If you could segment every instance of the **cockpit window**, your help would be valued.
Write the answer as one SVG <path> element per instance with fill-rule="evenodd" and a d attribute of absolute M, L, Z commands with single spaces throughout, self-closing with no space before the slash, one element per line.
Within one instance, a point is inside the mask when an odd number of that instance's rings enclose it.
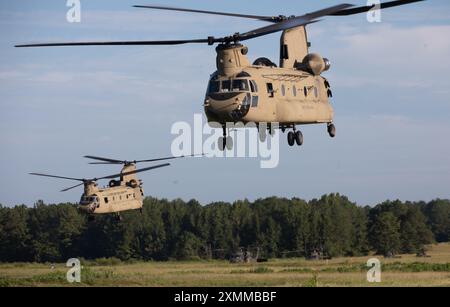
<path fill-rule="evenodd" d="M 249 89 L 248 80 L 244 79 L 236 79 L 235 81 L 234 79 L 232 85 L 233 83 L 232 91 L 248 91 Z"/>
<path fill-rule="evenodd" d="M 99 199 L 97 195 L 89 196 L 84 196 L 84 194 L 81 198 L 81 199 L 80 203 L 85 204 L 94 203 L 92 202 L 97 203 L 99 202 Z"/>
<path fill-rule="evenodd" d="M 222 81 L 222 86 L 221 91 L 224 92 L 229 92 L 231 87 L 231 81 L 225 80 L 227 81 Z"/>
<path fill-rule="evenodd" d="M 246 79 L 236 79 L 231 81 L 232 80 L 217 81 L 211 80 L 208 87 L 208 93 L 230 92 L 231 91 L 235 92 L 244 91 L 248 92 L 250 89 L 249 85 L 249 81 Z M 255 85 L 253 80 L 252 83 L 252 91 L 255 92 L 257 91 L 256 84 Z"/>
<path fill-rule="evenodd" d="M 211 93 L 215 93 L 219 92 L 220 86 L 220 82 L 218 81 L 210 81 L 208 92 Z"/>

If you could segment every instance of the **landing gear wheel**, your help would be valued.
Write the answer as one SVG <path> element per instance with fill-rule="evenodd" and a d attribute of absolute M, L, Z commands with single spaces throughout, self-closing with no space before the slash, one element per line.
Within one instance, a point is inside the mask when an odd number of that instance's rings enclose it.
<path fill-rule="evenodd" d="M 228 136 L 229 137 L 220 137 L 218 140 L 218 146 L 220 151 L 231 150 L 233 149 L 233 141 L 232 137 Z"/>
<path fill-rule="evenodd" d="M 220 151 L 224 151 L 226 147 L 226 138 L 222 137 L 219 137 L 218 142 L 218 147 Z"/>
<path fill-rule="evenodd" d="M 298 146 L 302 146 L 303 144 L 304 138 L 303 140 L 303 135 L 301 131 L 296 131 L 295 134 L 295 142 L 296 142 Z"/>
<path fill-rule="evenodd" d="M 295 133 L 291 131 L 291 132 L 288 133 L 287 137 L 289 146 L 292 146 L 290 147 L 294 146 L 295 142 Z"/>
<path fill-rule="evenodd" d="M 269 132 L 270 136 L 274 136 L 275 134 L 275 130 L 273 125 L 271 123 L 269 126 Z"/>
<path fill-rule="evenodd" d="M 226 142 L 226 144 L 225 145 L 227 150 L 232 150 L 233 148 L 233 140 L 231 136 L 229 136 L 225 138 Z"/>
<path fill-rule="evenodd" d="M 328 133 L 330 136 L 330 137 L 334 138 L 336 135 L 336 128 L 334 124 L 329 124 L 327 128 Z"/>
<path fill-rule="evenodd" d="M 267 134 L 266 130 L 261 128 L 260 130 L 259 128 L 258 135 L 259 133 L 259 138 L 260 142 L 265 142 L 267 138 Z"/>

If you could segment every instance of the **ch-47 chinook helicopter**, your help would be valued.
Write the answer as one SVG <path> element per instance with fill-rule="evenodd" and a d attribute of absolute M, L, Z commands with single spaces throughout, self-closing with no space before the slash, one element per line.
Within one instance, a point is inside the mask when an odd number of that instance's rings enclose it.
<path fill-rule="evenodd" d="M 84 185 L 84 192 L 81 197 L 79 207 L 80 211 L 89 215 L 90 220 L 94 219 L 94 215 L 115 213 L 118 219 L 121 220 L 120 212 L 131 210 L 142 210 L 144 197 L 143 184 L 141 180 L 135 174 L 169 166 L 169 163 L 161 164 L 140 169 L 135 168 L 137 164 L 184 158 L 184 156 L 180 157 L 170 157 L 146 160 L 130 161 L 123 161 L 114 159 L 92 156 L 84 156 L 87 158 L 101 162 L 92 162 L 89 164 L 101 164 L 124 165 L 120 173 L 97 178 L 85 179 L 68 177 L 51 175 L 39 173 L 29 173 L 31 175 L 78 181 L 82 182 L 81 183 L 71 187 L 61 190 L 62 193 L 78 187 Z M 110 179 L 108 187 L 102 188 L 98 186 L 97 181 L 105 179 Z"/>
<path fill-rule="evenodd" d="M 260 131 L 260 139 L 265 140 L 266 128 L 272 133 L 276 122 L 282 131 L 291 130 L 287 135 L 289 146 L 303 145 L 303 134 L 296 129 L 296 125 L 315 124 L 326 124 L 328 133 L 333 138 L 336 134 L 336 129 L 333 123 L 334 112 L 329 100 L 332 95 L 330 84 L 321 74 L 330 69 L 330 61 L 318 54 L 309 53 L 309 43 L 307 37 L 306 26 L 319 21 L 325 16 L 345 16 L 367 12 L 371 10 L 388 8 L 425 0 L 397 0 L 374 5 L 357 7 L 350 4 L 341 4 L 299 16 L 259 16 L 149 5 L 137 5 L 138 8 L 178 11 L 229 16 L 254 19 L 271 23 L 270 25 L 246 32 L 223 37 L 210 37 L 202 39 L 155 41 L 126 41 L 52 43 L 19 45 L 15 47 L 83 46 L 130 45 L 177 45 L 191 43 L 205 43 L 209 45 L 219 44 L 216 49 L 217 55 L 216 63 L 217 69 L 211 76 L 204 102 L 204 110 L 209 122 L 219 123 L 223 129 L 223 136 L 219 140 L 219 149 L 232 148 L 232 140 L 227 134 L 227 123 L 255 123 Z M 247 57 L 248 49 L 241 42 L 274 33 L 281 32 L 279 67 L 267 58 L 259 58 L 252 65 Z"/>

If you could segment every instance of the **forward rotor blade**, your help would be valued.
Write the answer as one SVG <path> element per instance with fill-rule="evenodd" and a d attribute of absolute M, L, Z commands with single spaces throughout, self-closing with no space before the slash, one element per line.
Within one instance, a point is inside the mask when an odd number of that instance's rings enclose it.
<path fill-rule="evenodd" d="M 167 164 L 163 164 L 145 168 L 136 170 L 134 171 L 126 172 L 108 176 L 103 177 L 99 178 L 96 178 L 92 181 L 95 181 L 103 179 L 111 179 L 123 176 L 131 175 L 134 174 L 147 171 L 164 167 L 170 166 L 170 164 L 168 162 Z"/>
<path fill-rule="evenodd" d="M 84 158 L 95 160 L 97 160 L 110 163 L 117 164 L 122 164 L 123 162 L 124 161 L 114 159 L 101 157 L 95 156 L 84 156 Z M 96 163 L 98 162 L 93 162 Z"/>
<path fill-rule="evenodd" d="M 277 17 L 267 16 L 261 16 L 253 15 L 241 14 L 231 13 L 212 11 L 200 10 L 190 9 L 171 7 L 160 6 L 154 5 L 135 5 L 132 7 L 139 8 L 155 9 L 162 10 L 179 11 L 184 12 L 199 13 L 206 14 L 219 15 L 235 17 L 254 19 L 265 21 L 272 21 L 276 20 Z"/>
<path fill-rule="evenodd" d="M 282 31 L 300 26 L 309 24 L 318 21 L 315 19 L 325 16 L 341 11 L 353 6 L 354 5 L 348 4 L 341 4 L 327 8 L 297 17 L 289 18 L 283 21 L 276 24 L 256 29 L 239 35 L 239 40 L 246 40 Z"/>
<path fill-rule="evenodd" d="M 76 185 L 62 190 L 59 192 L 66 192 L 73 189 L 83 185 L 85 183 L 83 183 Z"/>
<path fill-rule="evenodd" d="M 202 154 L 203 155 L 198 155 L 192 154 L 194 155 L 184 156 L 175 156 L 163 158 L 159 158 L 146 160 L 138 160 L 133 162 L 138 163 L 142 163 L 155 162 L 167 160 L 181 159 L 191 157 L 205 156 Z"/>
<path fill-rule="evenodd" d="M 357 14 L 367 12 L 376 7 L 375 3 L 374 5 L 368 6 L 357 7 L 355 8 L 342 10 L 328 15 L 332 16 L 345 16 Z M 404 5 L 416 2 L 421 2 L 426 0 L 395 0 L 397 1 L 393 1 L 380 4 L 380 9 L 383 9 L 397 6 Z"/>
<path fill-rule="evenodd" d="M 91 162 L 87 164 L 94 165 L 120 165 L 124 163 L 108 162 Z"/>
<path fill-rule="evenodd" d="M 119 46 L 142 45 L 178 45 L 192 43 L 211 43 L 220 42 L 219 40 L 213 39 L 213 42 L 209 39 L 194 39 L 192 40 L 175 40 L 153 41 L 117 41 L 95 42 L 77 42 L 55 43 L 48 43 L 28 44 L 16 45 L 15 47 L 19 48 L 30 47 L 50 47 L 73 46 Z"/>
<path fill-rule="evenodd" d="M 75 178 L 59 176 L 45 174 L 37 173 L 28 173 L 31 175 L 37 176 L 48 177 L 62 179 L 77 181 L 86 181 L 83 179 Z"/>
<path fill-rule="evenodd" d="M 180 159 L 190 157 L 204 156 L 203 154 L 201 155 L 197 155 L 193 154 L 195 155 L 183 156 L 175 156 L 159 158 L 142 160 L 126 161 L 125 159 L 124 161 L 108 158 L 93 156 L 84 156 L 84 159 L 85 158 L 102 161 L 103 162 L 92 162 L 88 164 L 95 165 L 101 165 L 116 164 L 114 165 L 121 164 L 126 164 L 130 163 L 134 164 L 139 163 L 145 163 L 162 161 L 169 160 Z"/>

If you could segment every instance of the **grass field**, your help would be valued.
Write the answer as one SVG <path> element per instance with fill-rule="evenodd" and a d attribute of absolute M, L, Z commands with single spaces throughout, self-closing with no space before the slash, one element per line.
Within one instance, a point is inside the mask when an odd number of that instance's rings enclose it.
<path fill-rule="evenodd" d="M 391 259 L 379 258 L 382 265 L 382 282 L 377 284 L 368 283 L 366 279 L 367 270 L 366 263 L 370 257 L 346 258 L 338 258 L 330 260 L 310 261 L 301 258 L 287 259 L 275 259 L 266 263 L 232 264 L 225 261 L 166 262 L 156 262 L 122 263 L 118 261 L 106 260 L 94 262 L 87 262 L 83 264 L 80 284 L 69 284 L 66 280 L 67 269 L 64 264 L 57 264 L 52 268 L 50 264 L 19 263 L 7 264 L 0 264 L 0 286 L 191 286 L 196 287 L 219 286 L 290 286 L 299 287 L 360 286 L 450 286 L 450 244 L 430 245 L 427 258 L 418 258 L 414 255 L 402 255 L 401 258 Z"/>

